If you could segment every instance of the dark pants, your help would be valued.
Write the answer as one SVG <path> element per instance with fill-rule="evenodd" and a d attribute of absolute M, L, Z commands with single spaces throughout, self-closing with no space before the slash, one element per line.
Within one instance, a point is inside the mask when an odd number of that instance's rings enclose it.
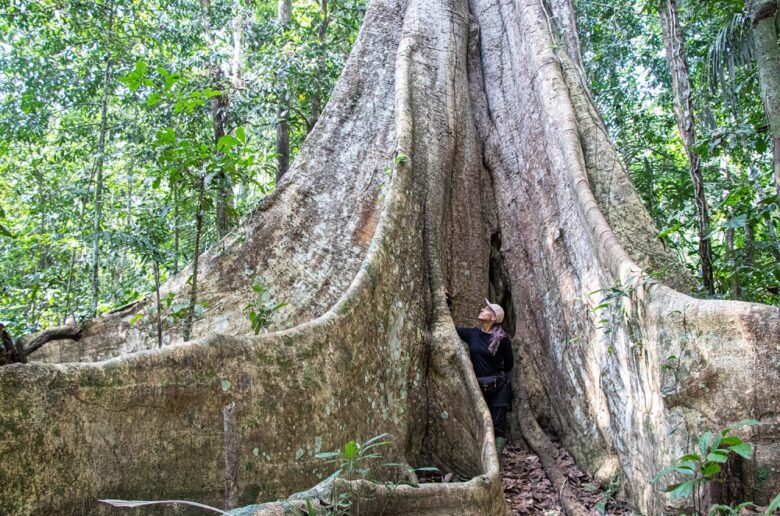
<path fill-rule="evenodd" d="M 494 429 L 494 433 L 495 437 L 507 438 L 507 413 L 512 410 L 512 395 L 511 382 L 507 381 L 496 392 L 489 394 L 482 393 L 490 411 L 491 416 Z"/>
<path fill-rule="evenodd" d="M 500 406 L 498 407 L 489 407 L 493 424 L 495 437 L 500 437 L 507 438 L 507 416 L 508 406 Z"/>

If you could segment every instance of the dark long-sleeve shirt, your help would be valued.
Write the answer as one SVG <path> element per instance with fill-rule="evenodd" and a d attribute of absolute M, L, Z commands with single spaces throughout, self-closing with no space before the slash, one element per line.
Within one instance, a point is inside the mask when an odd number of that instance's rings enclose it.
<path fill-rule="evenodd" d="M 510 339 L 505 336 L 500 342 L 495 356 L 489 352 L 489 346 L 492 334 L 483 332 L 480 328 L 456 328 L 458 334 L 468 345 L 471 360 L 476 376 L 481 377 L 496 375 L 503 371 L 508 373 L 513 368 L 514 362 Z"/>

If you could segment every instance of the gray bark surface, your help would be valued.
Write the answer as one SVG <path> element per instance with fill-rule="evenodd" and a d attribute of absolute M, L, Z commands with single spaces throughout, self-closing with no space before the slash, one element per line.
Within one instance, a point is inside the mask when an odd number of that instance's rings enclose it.
<path fill-rule="evenodd" d="M 776 28 L 777 12 L 777 0 L 752 0 L 750 7 L 752 22 L 752 33 L 756 54 L 762 100 L 769 124 L 773 147 L 775 186 L 778 202 L 780 204 L 780 47 L 778 47 L 778 36 Z"/>
<path fill-rule="evenodd" d="M 158 350 L 150 300 L 91 322 L 79 343 L 51 343 L 40 350 L 46 360 L 77 363 L 40 363 L 0 367 L 0 402 L 0 505 L 16 513 L 100 513 L 94 498 L 192 499 L 220 506 L 224 496 L 223 407 L 235 401 L 235 431 L 240 465 L 238 503 L 266 502 L 259 511 L 279 511 L 301 501 L 268 502 L 314 486 L 332 471 L 313 455 L 388 431 L 393 440 L 381 461 L 440 466 L 464 481 L 394 489 L 365 482 L 350 484 L 367 514 L 387 505 L 386 514 L 501 514 L 506 513 L 489 414 L 454 326 L 469 325 L 485 295 L 503 299 L 514 325 L 513 350 L 520 360 L 512 378 L 544 430 L 563 442 L 582 468 L 602 479 L 618 477 L 627 495 L 644 514 L 660 514 L 667 500 L 649 478 L 691 447 L 698 433 L 753 416 L 761 423 L 744 436 L 758 445 L 755 461 L 734 468 L 745 485 L 752 486 L 760 467 L 765 477 L 753 501 L 780 489 L 780 373 L 777 368 L 780 316 L 776 307 L 738 302 L 696 300 L 669 287 L 686 290 L 692 281 L 666 251 L 593 107 L 578 68 L 552 34 L 549 14 L 537 0 L 374 0 L 338 86 L 283 182 L 244 224 L 201 257 L 198 296 L 209 308 L 192 326 L 192 343 L 182 343 L 180 325 L 165 329 L 166 346 Z M 251 282 L 259 276 L 275 302 L 287 302 L 267 334 L 254 336 L 242 307 L 252 298 Z M 161 289 L 188 300 L 188 267 Z M 601 290 L 617 287 L 625 292 L 617 307 L 597 309 Z M 610 308 L 623 315 L 608 328 L 598 322 Z M 444 299 L 445 286 L 454 295 L 451 314 Z"/>

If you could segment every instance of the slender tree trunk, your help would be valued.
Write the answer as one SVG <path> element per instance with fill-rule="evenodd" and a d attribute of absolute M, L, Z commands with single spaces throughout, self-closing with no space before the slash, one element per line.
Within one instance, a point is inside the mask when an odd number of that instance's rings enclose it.
<path fill-rule="evenodd" d="M 163 347 L 161 312 L 160 282 L 160 266 L 159 261 L 156 257 L 153 261 L 153 268 L 155 286 L 156 322 L 158 347 Z"/>
<path fill-rule="evenodd" d="M 215 178 L 218 190 L 216 206 L 216 226 L 218 239 L 222 238 L 230 232 L 235 226 L 237 221 L 234 214 L 232 182 L 223 167 Z M 223 94 L 211 98 L 211 107 L 214 130 L 214 142 L 216 146 L 220 139 L 226 135 L 226 120 L 229 101 L 227 95 L 223 90 Z M 224 82 L 220 71 L 219 76 L 214 80 Z"/>
<path fill-rule="evenodd" d="M 103 188 L 103 168 L 105 156 L 105 145 L 107 130 L 107 119 L 108 103 L 112 63 L 110 52 L 106 53 L 103 83 L 103 94 L 101 104 L 101 116 L 100 129 L 95 168 L 96 178 L 94 223 L 93 228 L 93 245 L 91 278 L 92 296 L 90 312 L 94 317 L 97 313 L 97 309 L 99 293 L 99 278 L 100 236 L 102 204 Z M 108 24 L 108 31 L 109 37 L 113 29 L 114 11 L 112 6 Z"/>
<path fill-rule="evenodd" d="M 71 297 L 74 274 L 75 268 L 76 258 L 79 248 L 75 246 L 71 253 L 68 276 L 65 297 L 65 308 L 63 316 L 63 324 L 72 315 L 71 310 Z M 77 227 L 80 231 L 85 217 L 87 200 L 83 197 L 82 199 Z M 87 191 L 91 189 L 93 177 L 90 177 L 87 183 Z"/>
<path fill-rule="evenodd" d="M 126 180 L 127 184 L 126 196 L 125 219 L 124 230 L 129 233 L 132 226 L 132 163 L 129 162 Z M 114 301 L 118 301 L 118 297 L 119 289 L 124 272 L 126 268 L 127 258 L 127 246 L 122 246 L 119 262 L 119 266 L 114 270 L 112 286 Z"/>
<path fill-rule="evenodd" d="M 745 237 L 744 252 L 743 263 L 746 268 L 750 269 L 753 265 L 755 249 L 755 238 L 754 231 L 749 221 L 745 226 Z"/>
<path fill-rule="evenodd" d="M 659 0 L 659 10 L 667 58 L 671 72 L 675 112 L 675 117 L 689 163 L 694 192 L 697 218 L 698 246 L 701 263 L 702 284 L 710 294 L 714 293 L 714 288 L 711 244 L 708 236 L 710 223 L 704 183 L 699 156 L 695 153 L 696 137 L 689 76 L 683 41 L 679 24 L 676 0 Z"/>
<path fill-rule="evenodd" d="M 328 6 L 328 0 L 320 0 L 320 7 L 322 20 L 318 29 L 318 37 L 320 49 L 320 57 L 318 63 L 320 76 L 324 71 L 324 54 L 326 47 L 326 43 L 327 27 L 329 23 Z M 322 107 L 321 104 L 322 100 L 320 88 L 320 84 L 315 79 L 315 90 L 312 96 L 311 105 L 312 114 L 310 124 L 308 124 L 308 131 L 312 129 L 320 115 Z"/>
<path fill-rule="evenodd" d="M 179 272 L 179 253 L 180 231 L 180 214 L 178 188 L 177 184 L 175 181 L 172 186 L 174 203 L 174 241 L 173 264 L 173 271 L 175 275 Z"/>
<path fill-rule="evenodd" d="M 213 51 L 209 63 L 211 82 L 211 89 L 222 91 L 220 95 L 213 96 L 210 100 L 215 148 L 221 138 L 227 134 L 226 127 L 229 102 L 229 96 L 226 90 L 227 86 L 225 78 Z M 218 238 L 222 239 L 237 223 L 233 214 L 233 201 L 232 184 L 224 168 L 215 177 L 218 192 L 215 205 L 216 209 L 216 225 Z M 200 5 L 204 22 L 204 37 L 210 49 L 214 49 L 216 44 L 211 32 L 210 0 L 200 0 Z"/>
<path fill-rule="evenodd" d="M 770 248 L 776 260 L 780 262 L 780 241 L 778 238 L 775 226 L 772 220 L 766 220 L 767 232 L 770 244 Z M 748 174 L 752 181 L 755 189 L 758 193 L 759 202 L 764 199 L 763 192 L 763 187 L 756 171 L 752 164 L 748 162 L 747 169 L 748 167 Z"/>
<path fill-rule="evenodd" d="M 725 231 L 726 259 L 731 269 L 731 276 L 729 284 L 730 296 L 731 299 L 741 299 L 741 293 L 738 264 L 736 256 L 736 252 L 734 246 L 735 229 L 730 227 Z"/>
<path fill-rule="evenodd" d="M 205 189 L 205 180 L 201 176 L 198 186 L 198 197 L 196 219 L 196 230 L 193 259 L 193 267 L 189 307 L 184 323 L 184 327 L 182 333 L 184 341 L 189 341 L 194 320 L 195 314 L 195 307 L 197 303 L 198 271 L 200 248 L 203 224 L 203 208 Z"/>
<path fill-rule="evenodd" d="M 753 0 L 750 5 L 750 9 L 752 21 L 752 32 L 758 68 L 761 94 L 764 107 L 769 124 L 773 147 L 773 158 L 775 185 L 778 203 L 780 206 L 780 49 L 777 42 L 778 35 L 776 29 L 777 7 L 777 0 Z"/>
<path fill-rule="evenodd" d="M 242 85 L 243 46 L 242 41 L 244 22 L 243 10 L 240 1 L 236 0 L 234 7 L 236 11 L 232 22 L 233 34 L 233 52 L 231 64 L 231 81 L 234 89 L 240 89 Z"/>
<path fill-rule="evenodd" d="M 290 144 L 289 125 L 289 93 L 285 88 L 280 98 L 277 110 L 276 133 L 276 143 L 277 161 L 276 182 L 278 183 L 289 168 L 289 148 Z M 281 31 L 285 30 L 291 19 L 292 9 L 292 0 L 278 0 L 278 7 L 277 20 Z"/>

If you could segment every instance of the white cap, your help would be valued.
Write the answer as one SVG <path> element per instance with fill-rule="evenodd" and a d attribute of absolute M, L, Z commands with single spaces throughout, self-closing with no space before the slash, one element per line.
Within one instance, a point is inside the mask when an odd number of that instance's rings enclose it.
<path fill-rule="evenodd" d="M 500 305 L 492 303 L 486 298 L 485 301 L 490 309 L 493 311 L 496 317 L 496 323 L 501 324 L 504 319 L 504 310 Z"/>

